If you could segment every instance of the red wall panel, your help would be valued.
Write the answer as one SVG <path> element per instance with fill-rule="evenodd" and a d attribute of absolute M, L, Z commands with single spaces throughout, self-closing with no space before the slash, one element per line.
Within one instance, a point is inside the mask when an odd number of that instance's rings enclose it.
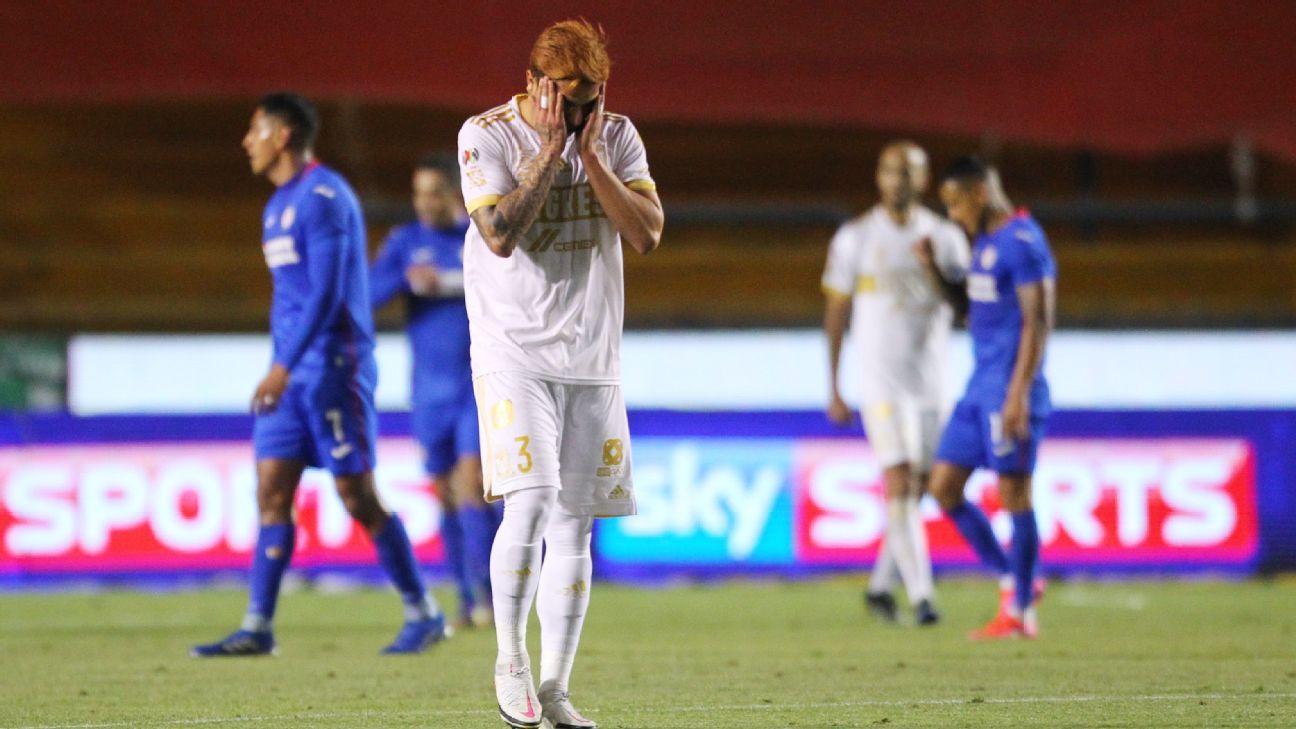
<path fill-rule="evenodd" d="M 567 3 L 559 11 L 549 2 L 484 0 L 471 3 L 214 1 L 0 1 L 0 103 L 252 97 L 272 88 L 291 87 L 319 96 L 425 103 L 474 113 L 520 89 L 529 43 L 549 21 L 578 14 L 602 23 L 610 33 L 614 66 L 608 100 L 613 109 L 644 118 L 704 123 L 757 122 L 846 125 L 971 134 L 991 132 L 1008 139 L 1139 152 L 1218 143 L 1243 132 L 1267 150 L 1296 160 L 1296 65 L 1289 39 L 1296 34 L 1296 3 L 1148 0 L 1123 3 L 1010 0 L 952 3 L 924 0 L 905 3 L 803 2 L 701 3 L 663 0 L 653 3 Z"/>

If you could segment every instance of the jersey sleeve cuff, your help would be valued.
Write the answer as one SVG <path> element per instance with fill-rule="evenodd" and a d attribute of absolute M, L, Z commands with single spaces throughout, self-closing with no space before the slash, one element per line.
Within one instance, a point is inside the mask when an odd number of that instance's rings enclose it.
<path fill-rule="evenodd" d="M 649 179 L 637 179 L 635 180 L 626 181 L 625 184 L 629 189 L 639 191 L 656 191 L 656 186 L 655 182 Z"/>
<path fill-rule="evenodd" d="M 480 208 L 497 204 L 503 196 L 496 194 L 485 195 L 479 196 L 467 202 L 466 207 L 468 213 L 471 214 Z"/>
<path fill-rule="evenodd" d="M 1013 284 L 1014 288 L 1039 283 L 1052 277 L 1046 274 L 1033 272 L 1032 273 L 1024 274 L 1013 278 Z"/>
<path fill-rule="evenodd" d="M 828 284 L 824 283 L 820 285 L 823 293 L 830 298 L 841 299 L 850 299 L 852 295 L 849 293 L 844 292 Z"/>

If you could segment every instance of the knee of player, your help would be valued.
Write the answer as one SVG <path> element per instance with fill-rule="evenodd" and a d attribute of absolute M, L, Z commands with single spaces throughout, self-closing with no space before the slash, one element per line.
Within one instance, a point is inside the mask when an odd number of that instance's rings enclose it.
<path fill-rule="evenodd" d="M 1029 481 L 1020 475 L 1010 474 L 1000 474 L 999 483 L 999 488 L 1001 503 L 1006 510 L 1013 513 L 1031 510 L 1032 502 Z"/>
<path fill-rule="evenodd" d="M 453 480 L 451 474 L 439 474 L 431 480 L 431 484 L 434 494 L 444 510 L 451 511 L 455 509 L 459 501 L 452 484 Z"/>
<path fill-rule="evenodd" d="M 461 462 L 456 471 L 456 477 L 452 485 L 452 499 L 458 504 L 472 506 L 484 506 L 483 479 L 479 460 L 473 459 L 472 463 Z"/>
<path fill-rule="evenodd" d="M 293 504 L 294 490 L 282 486 L 262 484 L 257 488 L 257 502 L 259 511 L 264 515 L 285 516 L 289 515 Z"/>
<path fill-rule="evenodd" d="M 887 468 L 884 473 L 886 497 L 889 501 L 905 499 L 911 495 L 911 485 L 912 481 L 911 470 L 907 463 L 900 463 Z"/>
<path fill-rule="evenodd" d="M 950 479 L 933 478 L 929 485 L 931 493 L 944 511 L 951 511 L 961 505 L 964 501 L 963 484 Z"/>
<path fill-rule="evenodd" d="M 358 518 L 362 513 L 366 513 L 375 509 L 381 510 L 377 495 L 372 485 L 363 479 L 352 479 L 338 477 L 336 481 L 336 488 L 340 499 L 349 513 Z"/>

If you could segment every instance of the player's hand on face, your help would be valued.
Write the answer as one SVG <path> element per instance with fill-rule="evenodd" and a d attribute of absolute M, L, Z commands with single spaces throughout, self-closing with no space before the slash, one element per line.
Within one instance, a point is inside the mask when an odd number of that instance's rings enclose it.
<path fill-rule="evenodd" d="M 605 147 L 602 137 L 607 84 L 605 82 L 600 85 L 598 98 L 593 111 L 580 133 L 579 144 L 579 151 L 583 159 L 593 156 L 601 158 L 605 157 Z"/>
<path fill-rule="evenodd" d="M 555 158 L 560 155 L 565 144 L 567 133 L 565 118 L 563 112 L 563 100 L 556 82 L 546 76 L 539 80 L 539 97 L 536 102 L 538 129 L 542 142 L 542 149 Z"/>
<path fill-rule="evenodd" d="M 1030 437 L 1030 406 L 1028 396 L 1011 388 L 1003 404 L 1001 412 L 1004 436 L 1017 441 L 1027 441 Z"/>
<path fill-rule="evenodd" d="M 252 411 L 257 414 L 266 414 L 274 411 L 281 401 L 289 380 L 289 371 L 281 365 L 276 363 L 258 385 L 254 394 L 251 405 Z"/>
<path fill-rule="evenodd" d="M 408 267 L 405 271 L 405 278 L 413 294 L 420 296 L 434 296 L 440 291 L 440 284 L 438 270 L 435 266 L 427 264 L 416 264 Z"/>
<path fill-rule="evenodd" d="M 839 426 L 847 427 L 853 424 L 853 414 L 850 408 L 842 399 L 839 395 L 835 394 L 831 398 L 827 410 L 827 416 L 831 422 Z"/>

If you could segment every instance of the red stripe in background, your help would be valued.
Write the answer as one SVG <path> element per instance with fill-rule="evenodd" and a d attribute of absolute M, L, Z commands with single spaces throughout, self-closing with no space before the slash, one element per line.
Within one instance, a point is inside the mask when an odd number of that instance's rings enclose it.
<path fill-rule="evenodd" d="M 1088 0 L 977 0 L 954 4 L 938 0 L 911 0 L 900 13 L 890 4 L 821 0 L 810 13 L 797 3 L 755 3 L 735 15 L 727 5 L 661 0 L 646 15 L 637 4 L 576 1 L 562 15 L 590 17 L 607 29 L 614 66 L 608 89 L 617 110 L 641 119 L 695 123 L 781 123 L 850 126 L 978 136 L 988 130 L 1007 140 L 1143 153 L 1225 142 L 1244 132 L 1263 150 L 1296 160 L 1296 55 L 1289 51 L 1296 3 L 1247 3 L 1243 12 L 1226 0 L 1146 0 L 1136 3 L 1095 3 Z M 528 51 L 538 31 L 559 17 L 548 2 L 470 3 L 451 13 L 428 14 L 423 6 L 394 0 L 313 2 L 308 20 L 294 4 L 231 0 L 218 3 L 41 1 L 0 7 L 0 22 L 11 31 L 0 46 L 0 101 L 12 103 L 254 99 L 269 88 L 293 88 L 320 98 L 417 103 L 474 113 L 494 106 L 520 89 Z M 472 63 L 474 83 L 464 84 L 460 74 L 426 74 L 425 69 Z M 163 18 L 168 32 L 155 32 Z"/>

